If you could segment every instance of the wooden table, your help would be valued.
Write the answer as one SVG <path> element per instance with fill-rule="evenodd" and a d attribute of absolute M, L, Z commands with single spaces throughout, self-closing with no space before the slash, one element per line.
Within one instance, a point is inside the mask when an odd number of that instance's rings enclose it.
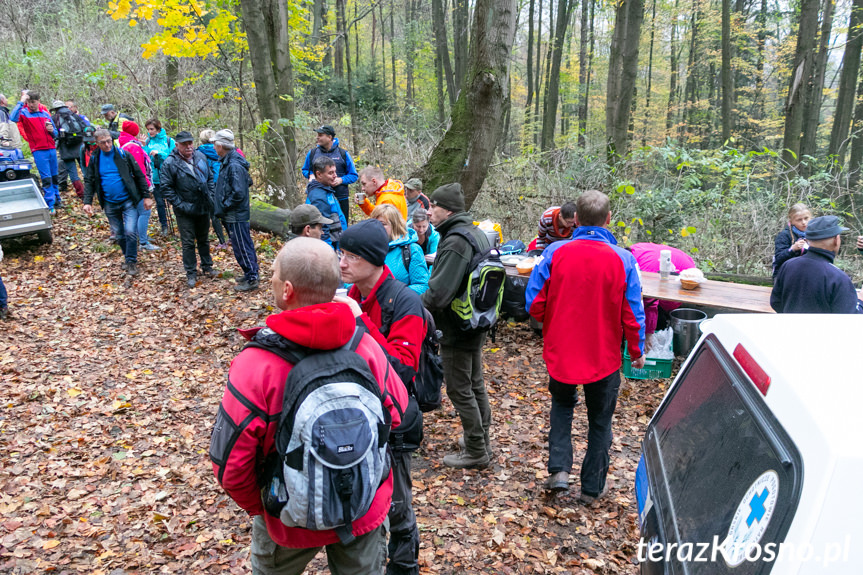
<path fill-rule="evenodd" d="M 515 266 L 511 266 L 505 265 L 506 275 L 514 277 L 529 277 L 529 275 L 521 276 L 516 269 Z M 428 265 L 433 265 L 437 253 L 425 255 L 425 259 Z"/>
<path fill-rule="evenodd" d="M 770 296 L 772 287 L 750 285 L 707 280 L 694 290 L 687 290 L 682 288 L 677 277 L 673 276 L 666 280 L 661 280 L 659 273 L 642 272 L 642 293 L 644 298 L 653 298 L 712 307 L 750 312 L 769 313 L 775 313 L 770 306 Z"/>

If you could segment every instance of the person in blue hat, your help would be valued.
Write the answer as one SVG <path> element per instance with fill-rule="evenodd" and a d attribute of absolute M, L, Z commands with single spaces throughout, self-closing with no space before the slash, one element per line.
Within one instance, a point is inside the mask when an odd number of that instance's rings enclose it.
<path fill-rule="evenodd" d="M 830 313 L 851 314 L 860 313 L 861 306 L 852 282 L 848 275 L 833 264 L 841 245 L 841 234 L 849 229 L 840 225 L 837 216 L 822 216 L 809 221 L 806 231 L 806 239 L 809 249 L 802 255 L 785 262 L 780 269 L 775 281 L 770 301 L 772 308 L 778 313 Z"/>

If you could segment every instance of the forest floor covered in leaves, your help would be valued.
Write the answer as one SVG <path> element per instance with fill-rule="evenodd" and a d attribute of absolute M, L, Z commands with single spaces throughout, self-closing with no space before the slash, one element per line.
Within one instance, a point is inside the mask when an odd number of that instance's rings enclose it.
<path fill-rule="evenodd" d="M 216 484 L 208 457 L 210 433 L 230 362 L 244 343 L 235 329 L 259 325 L 272 310 L 269 285 L 271 259 L 280 242 L 257 234 L 263 288 L 250 294 L 235 293 L 232 279 L 203 280 L 193 291 L 186 287 L 177 237 L 152 239 L 164 249 L 140 255 L 141 276 L 131 281 L 120 271 L 120 249 L 110 246 L 107 222 L 101 214 L 89 219 L 76 207 L 57 212 L 53 245 L 40 246 L 28 239 L 5 241 L 0 272 L 9 291 L 11 321 L 0 323 L 0 573 L 249 573 L 250 520 Z M 485 375 L 493 410 L 493 464 L 486 470 L 450 470 L 440 463 L 444 455 L 454 450 L 461 425 L 450 403 L 426 416 L 426 440 L 414 460 L 414 503 L 421 534 L 420 564 L 422 573 L 634 573 L 638 538 L 634 476 L 645 426 L 669 382 L 623 380 L 614 427 L 609 496 L 592 509 L 577 503 L 577 480 L 568 494 L 551 499 L 544 491 L 549 399 L 539 337 L 525 324 L 507 324 L 485 348 Z M 578 406 L 573 426 L 577 463 L 584 456 L 587 424 L 583 405 Z M 216 270 L 238 270 L 230 251 L 216 251 Z M 307 572 L 326 571 L 320 555 Z"/>

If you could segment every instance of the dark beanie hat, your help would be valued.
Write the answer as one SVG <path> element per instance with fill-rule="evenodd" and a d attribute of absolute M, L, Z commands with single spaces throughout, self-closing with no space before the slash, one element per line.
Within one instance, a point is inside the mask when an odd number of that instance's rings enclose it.
<path fill-rule="evenodd" d="M 340 237 L 339 244 L 342 249 L 358 255 L 373 265 L 378 266 L 383 266 L 389 250 L 389 241 L 387 233 L 382 223 L 375 219 L 367 219 L 359 222 L 347 228 Z"/>
<path fill-rule="evenodd" d="M 452 183 L 438 187 L 432 194 L 430 199 L 432 203 L 452 212 L 461 212 L 465 211 L 465 203 L 463 190 L 460 183 Z"/>

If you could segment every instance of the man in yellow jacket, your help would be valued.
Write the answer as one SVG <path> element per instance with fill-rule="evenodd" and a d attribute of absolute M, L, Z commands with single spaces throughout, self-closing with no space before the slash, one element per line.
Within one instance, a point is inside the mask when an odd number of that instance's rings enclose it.
<path fill-rule="evenodd" d="M 400 180 L 386 179 L 381 169 L 376 166 L 369 166 L 359 172 L 359 179 L 362 192 L 356 195 L 356 203 L 368 217 L 377 205 L 389 203 L 398 208 L 403 217 L 407 222 L 407 204 L 403 184 Z"/>

